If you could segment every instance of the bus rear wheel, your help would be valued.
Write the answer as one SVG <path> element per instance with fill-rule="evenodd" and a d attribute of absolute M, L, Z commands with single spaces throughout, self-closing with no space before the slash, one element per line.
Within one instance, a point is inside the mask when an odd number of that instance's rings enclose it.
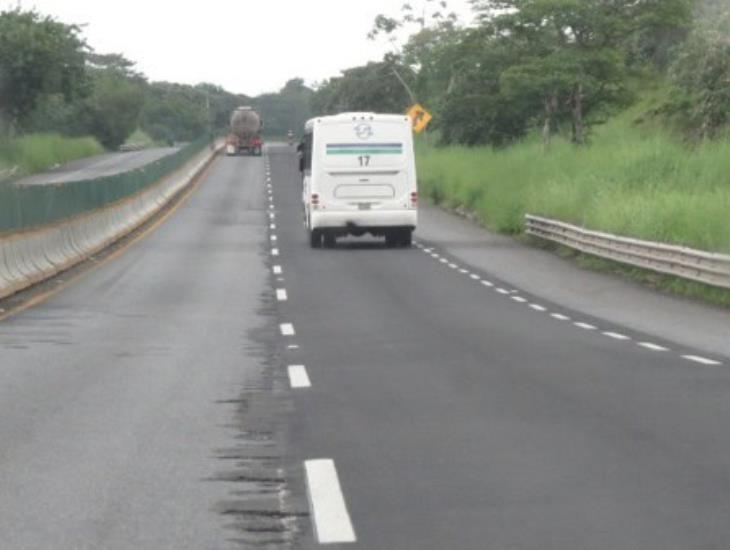
<path fill-rule="evenodd" d="M 313 229 L 309 231 L 310 247 L 313 248 L 320 248 L 322 245 L 322 231 L 319 229 Z"/>

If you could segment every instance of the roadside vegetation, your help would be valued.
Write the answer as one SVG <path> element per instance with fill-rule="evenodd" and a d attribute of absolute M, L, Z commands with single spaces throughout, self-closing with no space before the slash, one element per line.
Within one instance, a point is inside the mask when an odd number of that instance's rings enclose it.
<path fill-rule="evenodd" d="M 380 61 L 352 68 L 323 83 L 315 92 L 314 104 L 318 111 L 367 110 L 401 112 L 418 101 L 435 117 L 426 135 L 417 139 L 417 162 L 422 194 L 436 203 L 469 215 L 495 231 L 520 236 L 525 213 L 539 214 L 612 233 L 730 253 L 730 4 L 724 0 L 472 0 L 476 22 L 464 26 L 443 0 L 423 0 L 405 4 L 399 14 L 383 14 L 376 17 L 370 38 L 389 41 L 395 48 Z M 730 305 L 730 293 L 577 255 L 583 266 L 617 271 L 664 289 Z"/>
<path fill-rule="evenodd" d="M 530 213 L 554 218 L 599 230 L 651 240 L 684 245 L 712 251 L 730 251 L 730 139 L 698 143 L 690 149 L 670 135 L 657 131 L 647 132 L 618 121 L 596 130 L 589 147 L 575 149 L 568 140 L 556 139 L 549 153 L 544 151 L 538 135 L 507 149 L 494 149 L 487 147 L 437 146 L 428 140 L 419 140 L 417 144 L 418 170 L 422 193 L 437 204 L 474 212 L 485 226 L 502 233 L 515 234 L 522 233 L 524 214 Z"/>
<path fill-rule="evenodd" d="M 47 134 L 36 134 L 24 136 L 11 140 L 0 140 L 0 174 L 6 171 L 14 176 L 41 171 L 80 158 L 101 154 L 105 150 L 95 138 L 89 137 L 70 138 L 53 133 Z"/>
<path fill-rule="evenodd" d="M 310 102 L 313 91 L 298 77 L 291 80 L 278 92 L 255 97 L 230 92 L 214 84 L 202 83 L 195 86 L 168 82 L 152 82 L 135 69 L 135 63 L 118 54 L 94 52 L 82 38 L 80 26 L 59 21 L 34 11 L 19 7 L 0 12 L 0 179 L 16 166 L 21 174 L 37 171 L 62 162 L 106 150 L 116 150 L 124 143 L 166 144 L 194 141 L 202 136 L 227 131 L 230 113 L 238 106 L 251 105 L 259 110 L 270 135 L 285 135 L 289 129 L 298 129 L 310 115 Z"/>

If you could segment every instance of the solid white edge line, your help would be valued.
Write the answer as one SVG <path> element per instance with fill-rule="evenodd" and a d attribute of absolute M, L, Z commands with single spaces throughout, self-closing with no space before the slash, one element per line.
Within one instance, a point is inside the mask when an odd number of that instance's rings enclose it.
<path fill-rule="evenodd" d="M 304 464 L 306 476 L 308 497 L 312 514 L 312 519 L 315 535 L 320 544 L 345 543 L 356 543 L 356 537 L 345 502 L 333 459 L 317 459 L 315 460 L 306 460 Z"/>
<path fill-rule="evenodd" d="M 608 331 L 602 333 L 604 334 L 604 335 L 617 340 L 624 341 L 630 340 L 631 338 L 625 335 L 619 333 Z"/>
<path fill-rule="evenodd" d="M 290 381 L 290 386 L 293 388 L 307 388 L 311 387 L 311 382 L 309 378 L 308 374 L 304 365 L 290 365 L 288 368 L 288 373 Z"/>
<path fill-rule="evenodd" d="M 276 289 L 276 296 L 278 301 L 287 301 L 288 297 L 286 289 Z"/>
<path fill-rule="evenodd" d="M 705 358 L 700 356 L 690 355 L 684 355 L 681 357 L 687 360 L 707 366 L 721 366 L 722 364 L 721 362 Z"/>
<path fill-rule="evenodd" d="M 284 323 L 280 324 L 280 330 L 282 335 L 287 336 L 291 336 L 295 335 L 295 331 L 293 325 L 290 323 Z"/>

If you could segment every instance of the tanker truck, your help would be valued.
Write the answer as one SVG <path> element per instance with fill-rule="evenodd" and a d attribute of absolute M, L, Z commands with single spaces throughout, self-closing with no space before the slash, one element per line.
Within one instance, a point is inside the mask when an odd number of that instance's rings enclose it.
<path fill-rule="evenodd" d="M 227 155 L 235 155 L 242 154 L 260 156 L 262 153 L 262 141 L 260 135 L 262 124 L 259 116 L 251 107 L 243 106 L 234 110 L 231 115 L 230 122 L 230 133 L 227 138 L 226 143 L 226 151 Z"/>

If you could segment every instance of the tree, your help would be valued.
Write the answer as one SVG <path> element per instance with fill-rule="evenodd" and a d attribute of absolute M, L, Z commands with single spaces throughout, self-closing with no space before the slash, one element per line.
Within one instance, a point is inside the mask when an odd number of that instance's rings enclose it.
<path fill-rule="evenodd" d="M 0 131 L 3 126 L 12 131 L 30 115 L 43 95 L 57 94 L 69 101 L 88 92 L 85 62 L 86 45 L 79 35 L 80 28 L 75 25 L 66 25 L 32 11 L 23 11 L 19 8 L 0 13 Z"/>
<path fill-rule="evenodd" d="M 718 2 L 702 4 L 698 22 L 685 43 L 678 50 L 676 59 L 671 68 L 672 79 L 680 92 L 673 105 L 675 113 L 682 113 L 688 125 L 696 129 L 695 132 L 700 139 L 715 136 L 718 132 L 730 125 L 730 6 Z"/>
<path fill-rule="evenodd" d="M 413 76 L 409 68 L 400 64 L 395 56 L 387 56 L 383 61 L 370 63 L 366 65 L 345 70 L 342 75 L 331 79 L 317 89 L 312 104 L 316 114 L 329 114 L 347 111 L 371 111 L 389 113 L 403 113 L 411 103 L 411 97 L 398 77 L 412 80 Z"/>
<path fill-rule="evenodd" d="M 139 83 L 127 78 L 111 70 L 95 70 L 92 76 L 93 92 L 84 101 L 81 108 L 81 118 L 84 130 L 97 138 L 101 144 L 110 149 L 117 149 L 138 126 L 140 112 L 144 103 L 144 93 Z"/>

